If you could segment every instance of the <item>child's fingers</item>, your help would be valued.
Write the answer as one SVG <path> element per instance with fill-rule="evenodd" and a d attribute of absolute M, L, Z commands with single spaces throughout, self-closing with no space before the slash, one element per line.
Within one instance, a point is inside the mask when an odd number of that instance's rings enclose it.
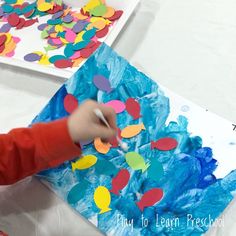
<path fill-rule="evenodd" d="M 106 127 L 103 125 L 95 125 L 93 128 L 93 133 L 95 137 L 99 137 L 103 140 L 108 140 L 116 135 L 116 131 L 112 129 L 110 129 Z"/>
<path fill-rule="evenodd" d="M 117 130 L 116 119 L 116 114 L 113 108 L 109 107 L 108 107 L 101 105 L 101 108 L 100 108 L 104 116 L 108 122 L 111 128 L 115 130 Z"/>

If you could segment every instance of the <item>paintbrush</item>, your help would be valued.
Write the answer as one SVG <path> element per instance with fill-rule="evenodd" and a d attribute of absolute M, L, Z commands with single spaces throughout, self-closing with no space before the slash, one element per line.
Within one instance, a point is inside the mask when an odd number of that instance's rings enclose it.
<path fill-rule="evenodd" d="M 97 117 L 109 128 L 111 128 L 109 124 L 105 118 L 101 110 L 99 109 L 94 109 L 94 112 Z M 127 144 L 123 142 L 122 141 L 118 136 L 117 134 L 116 137 L 116 138 L 118 142 L 120 147 L 121 147 L 123 151 L 127 152 L 129 148 Z"/>

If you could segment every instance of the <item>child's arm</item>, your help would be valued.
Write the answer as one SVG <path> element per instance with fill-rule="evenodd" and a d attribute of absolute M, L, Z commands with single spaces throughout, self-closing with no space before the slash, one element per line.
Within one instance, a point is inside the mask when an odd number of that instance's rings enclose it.
<path fill-rule="evenodd" d="M 78 145 L 75 144 L 76 142 L 89 140 L 99 136 L 104 139 L 108 139 L 115 135 L 116 124 L 115 123 L 115 112 L 110 108 L 108 108 L 91 101 L 85 103 L 71 115 L 68 119 L 64 119 L 45 124 L 37 124 L 30 128 L 15 129 L 7 134 L 0 135 L 0 185 L 5 185 L 14 183 L 23 178 L 34 174 L 45 169 L 57 166 L 67 160 L 70 160 L 80 155 L 81 151 Z M 95 108 L 101 109 L 108 120 L 113 129 L 110 130 L 103 126 L 93 112 Z"/>

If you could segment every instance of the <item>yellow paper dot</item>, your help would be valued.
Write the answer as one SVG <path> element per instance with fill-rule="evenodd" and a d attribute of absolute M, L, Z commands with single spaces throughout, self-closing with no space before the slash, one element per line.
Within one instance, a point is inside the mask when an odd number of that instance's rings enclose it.
<path fill-rule="evenodd" d="M 49 62 L 49 58 L 46 54 L 44 55 L 43 55 L 39 62 L 39 64 L 44 65 L 49 65 L 52 63 Z"/>
<path fill-rule="evenodd" d="M 58 32 L 63 32 L 64 28 L 62 27 L 64 26 L 58 25 L 55 26 L 55 31 Z"/>
<path fill-rule="evenodd" d="M 73 63 L 73 66 L 71 67 L 78 67 L 84 60 L 84 58 L 80 58 L 76 59 Z"/>
<path fill-rule="evenodd" d="M 68 44 L 68 41 L 65 39 L 61 37 L 60 36 L 60 40 L 63 42 L 61 43 Z"/>
<path fill-rule="evenodd" d="M 83 36 L 85 32 L 86 31 L 83 31 L 79 33 L 76 38 L 74 42 L 75 43 L 77 43 L 83 41 Z"/>
<path fill-rule="evenodd" d="M 100 0 L 90 0 L 83 8 L 84 11 L 87 12 L 88 12 L 98 6 L 102 4 L 101 3 Z"/>
<path fill-rule="evenodd" d="M 37 6 L 39 11 L 45 12 L 53 8 L 53 4 L 51 3 L 44 2 L 39 4 L 39 1 Z"/>

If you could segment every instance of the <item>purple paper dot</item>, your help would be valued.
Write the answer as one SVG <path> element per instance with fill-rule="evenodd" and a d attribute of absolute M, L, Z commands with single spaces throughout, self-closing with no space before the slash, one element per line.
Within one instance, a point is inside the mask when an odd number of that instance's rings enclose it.
<path fill-rule="evenodd" d="M 75 33 L 78 33 L 82 31 L 88 23 L 87 21 L 80 21 L 74 25 L 73 30 Z"/>
<path fill-rule="evenodd" d="M 41 56 L 37 54 L 33 53 L 32 53 L 25 55 L 24 60 L 29 62 L 33 62 L 38 61 L 41 59 Z"/>
<path fill-rule="evenodd" d="M 8 23 L 4 24 L 0 29 L 1 34 L 2 33 L 6 33 L 10 31 L 11 27 L 12 26 Z"/>
<path fill-rule="evenodd" d="M 64 11 L 60 11 L 56 13 L 52 16 L 52 19 L 55 20 L 61 17 L 64 13 Z"/>
<path fill-rule="evenodd" d="M 56 46 L 59 45 L 55 43 L 52 39 L 53 38 L 49 38 L 48 40 L 48 44 L 52 46 Z"/>
<path fill-rule="evenodd" d="M 48 34 L 55 33 L 55 26 L 54 26 L 48 30 Z"/>
<path fill-rule="evenodd" d="M 99 89 L 108 93 L 110 93 L 112 90 L 110 83 L 108 79 L 101 75 L 95 75 L 93 81 L 95 86 Z"/>
<path fill-rule="evenodd" d="M 4 13 L 4 12 L 1 6 L 0 9 L 0 17 L 2 17 Z"/>
<path fill-rule="evenodd" d="M 46 23 L 42 23 L 44 24 L 40 24 L 38 27 L 38 30 L 42 31 L 49 25 Z"/>
<path fill-rule="evenodd" d="M 69 23 L 73 21 L 73 17 L 72 16 L 68 14 L 69 15 L 66 15 L 63 19 L 63 20 L 65 23 Z"/>

